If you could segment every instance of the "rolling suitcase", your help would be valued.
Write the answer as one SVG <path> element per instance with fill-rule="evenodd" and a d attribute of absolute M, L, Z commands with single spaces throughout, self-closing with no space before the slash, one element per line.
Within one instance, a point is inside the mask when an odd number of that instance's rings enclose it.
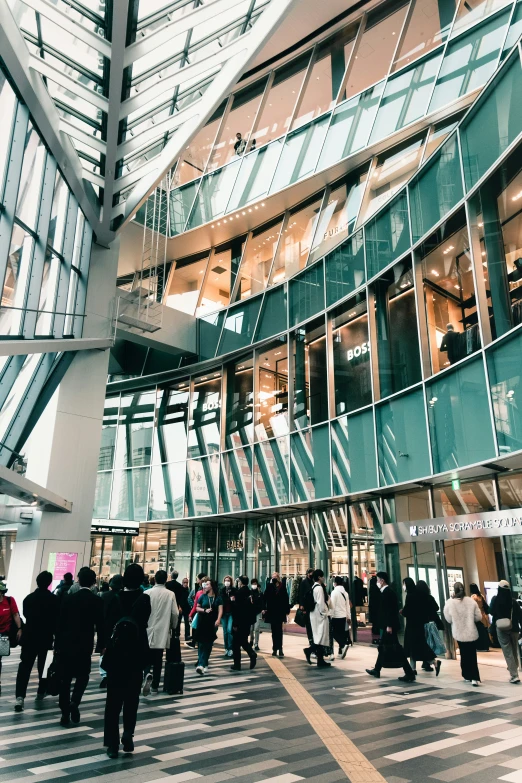
<path fill-rule="evenodd" d="M 164 683 L 163 691 L 170 695 L 179 694 L 183 694 L 185 664 L 182 662 L 166 662 L 165 666 Z"/>

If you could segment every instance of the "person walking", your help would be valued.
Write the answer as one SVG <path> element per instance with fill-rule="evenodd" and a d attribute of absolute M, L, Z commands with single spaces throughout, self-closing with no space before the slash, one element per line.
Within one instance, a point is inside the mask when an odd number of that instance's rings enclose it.
<path fill-rule="evenodd" d="M 237 589 L 233 585 L 233 581 L 231 576 L 227 575 L 224 579 L 224 585 L 220 592 L 220 594 L 223 604 L 222 624 L 223 628 L 223 639 L 225 650 L 225 657 L 233 657 L 233 613 L 234 603 L 236 599 Z"/>
<path fill-rule="evenodd" d="M 123 578 L 124 589 L 120 593 L 118 599 L 119 616 L 112 631 L 102 663 L 107 673 L 107 696 L 104 719 L 104 745 L 110 758 L 117 758 L 119 753 L 120 739 L 119 718 L 123 709 L 123 733 L 121 737 L 124 753 L 132 753 L 134 749 L 133 735 L 135 729 L 144 669 L 148 664 L 150 654 L 147 633 L 147 626 L 151 611 L 150 591 L 143 592 L 141 588 L 143 581 L 143 568 L 137 564 L 131 564 L 126 568 Z"/>
<path fill-rule="evenodd" d="M 25 619 L 25 627 L 23 631 L 21 642 L 21 655 L 17 673 L 14 710 L 21 713 L 24 709 L 24 701 L 26 696 L 28 683 L 35 661 L 37 661 L 38 679 L 38 688 L 35 701 L 41 701 L 45 696 L 45 682 L 42 678 L 48 651 L 52 649 L 58 616 L 59 598 L 48 590 L 54 578 L 49 571 L 43 571 L 36 578 L 37 589 L 24 598 L 23 605 L 23 615 Z"/>
<path fill-rule="evenodd" d="M 201 675 L 208 673 L 208 664 L 214 642 L 217 637 L 217 630 L 220 626 L 223 612 L 223 601 L 218 592 L 217 584 L 206 577 L 202 584 L 202 592 L 197 599 L 196 608 L 198 619 L 194 634 L 196 640 L 198 644 L 198 658 L 196 672 Z"/>
<path fill-rule="evenodd" d="M 7 596 L 8 588 L 5 581 L 0 581 L 0 636 L 10 636 L 13 623 L 16 625 L 17 629 L 16 641 L 20 642 L 22 631 L 21 620 L 16 602 L 13 597 Z M 2 657 L 0 657 L 0 696 L 1 694 L 1 684 L 2 662 Z"/>
<path fill-rule="evenodd" d="M 314 608 L 310 612 L 310 621 L 312 629 L 313 639 L 313 646 L 305 648 L 304 652 L 309 664 L 311 664 L 311 655 L 313 651 L 317 657 L 317 668 L 330 667 L 331 663 L 324 660 L 325 653 L 325 649 L 330 647 L 329 599 L 326 588 L 324 584 L 324 573 L 321 569 L 317 569 L 313 573 L 314 586 L 312 590 L 312 595 L 314 603 Z"/>
<path fill-rule="evenodd" d="M 313 634 L 310 619 L 310 613 L 307 609 L 309 598 L 312 592 L 314 586 L 313 577 L 314 569 L 308 568 L 305 577 L 301 582 L 299 586 L 299 607 L 305 616 L 305 626 L 310 647 L 313 647 Z"/>
<path fill-rule="evenodd" d="M 267 623 L 271 624 L 272 644 L 273 649 L 272 656 L 284 657 L 283 646 L 283 624 L 286 623 L 287 617 L 290 611 L 290 605 L 287 591 L 282 582 L 279 572 L 273 572 L 270 584 L 267 587 L 265 593 L 265 608 L 262 612 L 263 617 Z"/>
<path fill-rule="evenodd" d="M 417 675 L 416 661 L 423 661 L 423 668 L 428 665 L 431 672 L 433 663 L 438 677 L 441 663 L 436 658 L 434 651 L 430 648 L 426 640 L 425 624 L 429 622 L 429 611 L 428 602 L 422 592 L 418 590 L 412 578 L 406 577 L 403 581 L 403 588 L 405 592 L 404 606 L 400 613 L 406 620 L 404 639 L 404 651 L 410 662 L 413 673 Z"/>
<path fill-rule="evenodd" d="M 340 575 L 334 578 L 334 586 L 330 598 L 332 609 L 332 613 L 331 622 L 334 642 L 338 643 L 338 654 L 343 660 L 346 656 L 350 642 L 350 637 L 348 628 L 348 624 L 351 616 L 351 603 L 347 592 L 344 587 L 344 580 Z"/>
<path fill-rule="evenodd" d="M 262 618 L 262 612 L 264 608 L 264 595 L 257 579 L 253 578 L 250 582 L 253 606 L 255 611 L 255 621 L 252 625 L 250 631 L 250 642 L 253 646 L 255 652 L 259 652 L 259 644 L 260 626 Z"/>
<path fill-rule="evenodd" d="M 246 575 L 239 577 L 240 587 L 236 595 L 236 599 L 233 605 L 233 654 L 234 662 L 231 668 L 234 671 L 241 671 L 241 647 L 245 650 L 250 660 L 250 670 L 255 667 L 257 660 L 257 655 L 254 651 L 248 637 L 250 632 L 251 627 L 256 617 L 256 611 L 253 598 L 252 593 L 248 586 L 249 582 L 249 578 Z"/>
<path fill-rule="evenodd" d="M 96 579 L 96 573 L 88 567 L 82 567 L 78 574 L 79 590 L 72 594 L 70 590 L 67 597 L 62 603 L 57 631 L 55 649 L 58 656 L 58 665 L 61 679 L 59 697 L 59 704 L 61 712 L 61 726 L 68 726 L 70 721 L 76 724 L 80 721 L 79 705 L 89 681 L 95 633 L 97 637 L 97 652 L 105 648 L 103 606 L 101 599 L 91 591 Z M 74 678 L 75 683 L 71 695 L 71 685 Z"/>
<path fill-rule="evenodd" d="M 196 611 L 197 598 L 202 594 L 202 590 L 201 586 L 204 578 L 207 578 L 205 573 L 203 572 L 197 575 L 195 587 L 189 592 L 189 605 L 190 609 L 189 614 L 189 622 L 195 617 Z M 191 640 L 185 641 L 185 646 L 192 648 L 196 648 L 196 642 L 191 636 Z"/>
<path fill-rule="evenodd" d="M 178 580 L 179 573 L 174 568 L 171 572 L 171 579 L 166 584 L 166 588 L 174 593 L 179 614 L 181 615 L 182 611 L 182 606 L 184 593 L 182 585 Z M 181 622 L 179 622 L 176 627 L 176 632 L 179 636 Z M 187 598 L 190 591 L 187 588 Z M 188 586 L 188 579 L 187 584 Z"/>
<path fill-rule="evenodd" d="M 109 585 L 109 590 L 99 594 L 103 605 L 104 627 L 104 637 L 107 641 L 110 638 L 115 624 L 121 615 L 119 597 L 120 592 L 123 590 L 123 576 L 119 574 L 111 578 Z M 103 655 L 100 655 L 99 673 L 101 678 L 99 689 L 105 689 L 107 684 L 107 677 L 102 665 L 102 659 Z"/>
<path fill-rule="evenodd" d="M 161 678 L 164 650 L 170 648 L 171 636 L 175 633 L 179 620 L 179 611 L 174 591 L 168 590 L 166 586 L 167 578 L 167 571 L 160 570 L 155 573 L 155 585 L 147 592 L 150 602 L 151 609 L 147 628 L 148 642 L 150 650 L 149 662 L 142 695 L 147 696 L 151 692 L 157 695 Z M 152 667 L 152 674 L 149 672 Z"/>
<path fill-rule="evenodd" d="M 73 573 L 66 572 L 58 585 L 55 589 L 54 593 L 60 597 L 66 596 L 74 583 Z"/>
<path fill-rule="evenodd" d="M 454 638 L 458 643 L 460 651 L 460 662 L 462 675 L 465 681 L 470 682 L 477 688 L 480 681 L 477 659 L 477 642 L 479 635 L 476 625 L 481 619 L 481 612 L 476 602 L 471 598 L 466 596 L 463 584 L 455 581 L 454 588 L 454 596 L 447 601 L 444 607 L 444 615 L 447 622 L 451 624 L 452 633 Z"/>
<path fill-rule="evenodd" d="M 424 611 L 427 618 L 426 623 L 434 622 L 438 631 L 444 631 L 444 625 L 439 615 L 439 606 L 434 598 L 426 581 L 422 580 L 418 580 L 416 585 L 417 593 L 421 596 L 424 603 Z M 441 660 L 435 659 L 435 668 L 428 661 L 423 661 L 422 667 L 423 671 L 436 671 L 436 676 L 440 674 Z"/>
<path fill-rule="evenodd" d="M 366 669 L 366 673 L 379 679 L 382 668 L 388 665 L 393 667 L 400 666 L 404 669 L 404 676 L 398 678 L 404 682 L 414 682 L 416 677 L 407 659 L 405 652 L 398 639 L 398 632 L 400 628 L 398 599 L 396 594 L 389 585 L 389 577 L 387 572 L 379 571 L 376 575 L 378 587 L 381 593 L 381 598 L 379 604 L 379 617 L 380 639 L 378 656 L 374 669 Z"/>
<path fill-rule="evenodd" d="M 181 603 L 178 604 L 180 611 L 180 622 L 178 628 L 178 636 L 180 635 L 179 631 L 181 627 L 181 619 L 183 619 L 184 625 L 185 641 L 190 640 L 190 628 L 189 615 L 190 609 L 189 600 L 189 595 L 190 591 L 188 578 L 184 577 L 182 583 L 181 598 L 180 596 Z"/>
<path fill-rule="evenodd" d="M 486 599 L 476 583 L 470 583 L 470 596 L 476 603 L 481 613 L 481 619 L 477 626 L 477 630 L 479 635 L 477 645 L 477 652 L 489 652 L 490 640 L 488 629 L 490 624 L 488 615 L 489 613 L 489 608 Z"/>
<path fill-rule="evenodd" d="M 496 628 L 497 635 L 507 666 L 510 676 L 510 683 L 515 684 L 520 684 L 519 669 L 519 661 L 518 640 L 522 627 L 522 610 L 518 601 L 513 598 L 509 581 L 501 580 L 498 585 L 498 591 L 491 601 L 490 611 Z"/>

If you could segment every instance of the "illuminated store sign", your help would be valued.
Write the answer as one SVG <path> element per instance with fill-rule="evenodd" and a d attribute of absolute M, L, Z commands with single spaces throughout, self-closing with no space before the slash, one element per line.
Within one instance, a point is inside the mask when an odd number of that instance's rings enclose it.
<path fill-rule="evenodd" d="M 364 355 L 370 352 L 370 345 L 369 341 L 361 344 L 352 349 L 347 349 L 347 357 L 348 361 L 352 361 L 354 359 Z"/>
<path fill-rule="evenodd" d="M 420 540 L 441 540 L 480 537 L 494 537 L 502 535 L 513 535 L 522 533 L 522 509 L 516 509 L 498 512 L 486 512 L 479 514 L 462 515 L 421 521 L 414 523 L 405 522 L 388 524 L 383 527 L 385 543 L 404 543 Z"/>

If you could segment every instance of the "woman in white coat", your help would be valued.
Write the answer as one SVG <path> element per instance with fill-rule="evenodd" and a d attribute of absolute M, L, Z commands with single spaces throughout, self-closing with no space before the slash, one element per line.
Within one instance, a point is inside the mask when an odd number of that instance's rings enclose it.
<path fill-rule="evenodd" d="M 313 647 L 306 648 L 304 652 L 309 664 L 311 664 L 311 654 L 315 653 L 317 657 L 317 667 L 328 667 L 332 664 L 324 660 L 324 648 L 330 646 L 330 634 L 329 615 L 330 601 L 324 583 L 324 572 L 318 568 L 313 574 L 313 579 L 314 585 L 311 592 L 313 597 L 314 606 L 310 613 L 310 620 L 313 636 Z"/>
<path fill-rule="evenodd" d="M 332 632 L 334 640 L 338 644 L 339 650 L 339 657 L 345 658 L 350 642 L 350 636 L 348 626 L 350 619 L 350 614 L 351 604 L 349 596 L 344 587 L 342 577 L 336 576 L 334 579 L 334 588 L 331 594 L 330 599 L 332 610 Z"/>
<path fill-rule="evenodd" d="M 481 621 L 481 612 L 476 602 L 471 597 L 466 597 L 463 583 L 456 582 L 454 586 L 454 597 L 448 600 L 444 607 L 444 615 L 447 622 L 451 624 L 452 634 L 459 644 L 461 669 L 463 678 L 477 687 L 480 680 L 477 659 L 477 642 L 479 635 L 477 630 L 476 623 Z"/>

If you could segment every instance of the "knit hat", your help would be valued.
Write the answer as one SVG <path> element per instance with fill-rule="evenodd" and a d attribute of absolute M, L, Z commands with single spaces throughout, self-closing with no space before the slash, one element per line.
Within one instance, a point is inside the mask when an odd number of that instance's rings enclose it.
<path fill-rule="evenodd" d="M 0 581 L 0 593 L 6 593 L 8 590 L 7 584 L 6 583 L 2 581 L 1 583 Z"/>
<path fill-rule="evenodd" d="M 499 587 L 510 589 L 510 585 L 508 581 L 506 580 L 502 580 L 498 582 Z"/>

